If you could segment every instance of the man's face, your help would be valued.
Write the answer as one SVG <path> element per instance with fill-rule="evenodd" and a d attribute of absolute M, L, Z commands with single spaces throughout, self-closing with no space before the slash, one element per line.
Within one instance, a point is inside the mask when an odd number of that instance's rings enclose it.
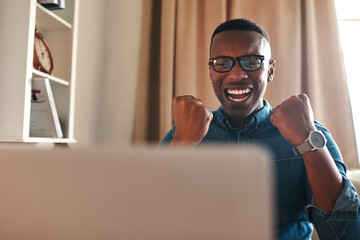
<path fill-rule="evenodd" d="M 260 55 L 264 55 L 265 58 L 260 69 L 252 72 L 247 72 L 242 69 L 237 60 L 231 71 L 223 73 L 216 72 L 209 63 L 210 76 L 213 88 L 216 95 L 223 107 L 224 113 L 230 117 L 245 117 L 249 115 L 253 112 L 259 110 L 263 107 L 263 97 L 268 83 L 272 80 L 275 68 L 275 62 L 268 63 L 271 53 L 269 45 L 265 38 L 256 32 L 252 31 L 232 30 L 217 33 L 214 38 L 210 52 L 211 58 L 221 56 L 238 57 L 251 54 Z"/>

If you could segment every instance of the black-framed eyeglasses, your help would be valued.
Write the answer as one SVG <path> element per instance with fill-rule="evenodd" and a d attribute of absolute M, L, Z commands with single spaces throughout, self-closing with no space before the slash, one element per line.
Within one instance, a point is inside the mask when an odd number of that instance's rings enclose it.
<path fill-rule="evenodd" d="M 212 58 L 209 59 L 209 61 L 215 71 L 221 73 L 229 72 L 234 66 L 236 62 L 237 61 L 238 61 L 240 66 L 243 70 L 247 72 L 251 72 L 256 71 L 260 69 L 265 58 L 263 55 L 246 55 L 238 57 L 220 56 Z"/>

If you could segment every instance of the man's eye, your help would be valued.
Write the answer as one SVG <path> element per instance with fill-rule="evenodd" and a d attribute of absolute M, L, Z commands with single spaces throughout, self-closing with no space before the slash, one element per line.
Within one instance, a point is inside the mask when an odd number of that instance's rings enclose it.
<path fill-rule="evenodd" d="M 215 65 L 221 67 L 231 67 L 231 62 L 227 61 L 215 61 Z"/>
<path fill-rule="evenodd" d="M 260 61 L 254 61 L 252 62 L 248 62 L 248 65 L 251 66 L 258 66 L 260 63 Z"/>

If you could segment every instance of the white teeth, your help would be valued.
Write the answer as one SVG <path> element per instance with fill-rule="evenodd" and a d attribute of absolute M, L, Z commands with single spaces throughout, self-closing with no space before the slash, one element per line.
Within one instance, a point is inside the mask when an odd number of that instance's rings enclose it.
<path fill-rule="evenodd" d="M 241 90 L 233 89 L 227 89 L 227 93 L 230 94 L 236 95 L 245 94 L 250 92 L 250 88 L 245 88 L 247 89 L 239 89 Z"/>

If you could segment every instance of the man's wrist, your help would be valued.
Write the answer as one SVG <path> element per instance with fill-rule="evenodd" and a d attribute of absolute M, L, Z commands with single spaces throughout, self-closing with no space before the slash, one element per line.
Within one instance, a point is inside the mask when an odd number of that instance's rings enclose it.
<path fill-rule="evenodd" d="M 302 155 L 308 152 L 324 148 L 326 145 L 326 141 L 327 141 L 325 137 L 321 131 L 315 130 L 317 131 L 310 131 L 306 140 L 302 143 L 293 147 L 293 151 L 295 155 Z"/>

